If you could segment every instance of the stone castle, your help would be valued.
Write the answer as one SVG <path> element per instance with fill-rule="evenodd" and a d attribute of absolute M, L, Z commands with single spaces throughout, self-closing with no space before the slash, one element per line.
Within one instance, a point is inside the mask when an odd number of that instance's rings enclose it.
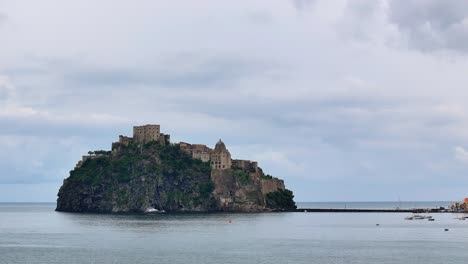
<path fill-rule="evenodd" d="M 179 147 L 180 150 L 194 159 L 198 159 L 204 162 L 209 162 L 211 167 L 210 178 L 213 185 L 213 191 L 211 192 L 216 201 L 217 209 L 223 211 L 261 211 L 267 209 L 267 194 L 280 190 L 285 190 L 284 181 L 280 179 L 264 174 L 262 170 L 255 161 L 236 159 L 232 159 L 231 154 L 222 140 L 218 140 L 213 149 L 203 144 L 191 144 L 184 141 L 174 145 Z M 126 146 L 135 146 L 140 147 L 144 144 L 155 142 L 161 145 L 170 145 L 170 135 L 161 133 L 160 125 L 133 126 L 133 137 L 120 135 L 118 141 L 112 143 L 112 151 L 107 151 L 101 150 L 87 153 L 90 154 L 82 157 L 82 159 L 75 168 L 80 168 L 86 161 L 103 157 L 110 157 L 118 160 L 121 153 L 125 153 Z"/>
<path fill-rule="evenodd" d="M 112 143 L 112 151 L 116 151 L 122 146 L 127 146 L 131 142 L 142 143 L 144 144 L 153 141 L 159 142 L 161 144 L 170 144 L 170 135 L 166 135 L 160 132 L 160 125 L 145 125 L 143 126 L 133 126 L 133 137 L 129 137 L 121 135 L 119 135 L 119 141 Z"/>
<path fill-rule="evenodd" d="M 195 159 L 199 159 L 205 162 L 210 162 L 212 170 L 221 170 L 230 169 L 232 166 L 252 172 L 257 172 L 259 168 L 256 161 L 232 159 L 230 153 L 221 139 L 216 143 L 214 150 L 205 145 L 201 144 L 191 144 L 184 142 L 180 142 L 180 149 L 191 156 Z M 149 125 L 137 126 L 133 126 L 133 137 L 130 137 L 119 135 L 119 141 L 112 143 L 112 152 L 115 153 L 119 151 L 123 146 L 127 146 L 132 142 L 143 144 L 154 141 L 164 145 L 170 143 L 170 135 L 165 134 L 160 132 L 160 125 Z"/>

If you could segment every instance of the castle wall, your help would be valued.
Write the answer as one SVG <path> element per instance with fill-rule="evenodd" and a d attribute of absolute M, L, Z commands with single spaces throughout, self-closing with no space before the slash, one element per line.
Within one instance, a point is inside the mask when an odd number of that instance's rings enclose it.
<path fill-rule="evenodd" d="M 199 159 L 205 162 L 209 161 L 211 157 L 211 152 L 212 150 L 205 145 L 201 144 L 191 144 L 184 142 L 180 142 L 179 146 L 182 151 L 190 155 L 195 159 Z"/>
<path fill-rule="evenodd" d="M 134 141 L 132 140 L 134 139 L 126 136 L 119 135 L 119 143 L 125 146 L 128 146 L 130 142 Z"/>
<path fill-rule="evenodd" d="M 257 172 L 258 170 L 258 164 L 259 163 L 248 160 L 242 160 L 234 159 L 236 160 L 232 160 L 232 165 L 246 171 L 253 172 Z"/>
<path fill-rule="evenodd" d="M 201 161 L 206 162 L 210 161 L 210 153 L 206 152 L 200 152 L 196 153 L 192 153 L 192 156 L 193 158 L 203 160 Z"/>
<path fill-rule="evenodd" d="M 261 191 L 263 195 L 265 195 L 271 192 L 277 191 L 279 189 L 284 190 L 285 188 L 284 181 L 276 178 L 272 178 L 274 179 L 262 179 L 261 182 Z"/>
<path fill-rule="evenodd" d="M 165 145 L 170 144 L 170 135 L 167 135 L 163 133 L 160 133 L 160 135 L 158 141 L 161 145 Z"/>

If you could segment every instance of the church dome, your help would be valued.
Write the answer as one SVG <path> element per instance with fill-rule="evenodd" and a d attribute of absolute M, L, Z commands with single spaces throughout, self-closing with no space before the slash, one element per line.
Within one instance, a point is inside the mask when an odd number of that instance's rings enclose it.
<path fill-rule="evenodd" d="M 215 150 L 219 151 L 224 150 L 226 150 L 226 146 L 225 146 L 224 142 L 221 141 L 221 139 L 216 143 L 215 148 Z"/>

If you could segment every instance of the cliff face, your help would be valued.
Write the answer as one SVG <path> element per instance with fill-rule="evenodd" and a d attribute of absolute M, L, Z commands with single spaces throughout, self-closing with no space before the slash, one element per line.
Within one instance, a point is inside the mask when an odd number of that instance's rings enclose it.
<path fill-rule="evenodd" d="M 214 184 L 214 197 L 215 197 L 218 210 L 225 211 L 263 211 L 268 210 L 266 194 L 279 190 L 285 190 L 283 181 L 275 178 L 266 178 L 261 170 L 257 172 L 250 172 L 235 168 L 231 169 L 223 170 L 213 170 L 211 173 L 211 177 Z"/>
<path fill-rule="evenodd" d="M 168 211 L 269 211 L 267 194 L 279 190 L 284 190 L 284 184 L 282 180 L 265 176 L 262 171 L 250 172 L 235 168 L 224 170 L 211 170 L 209 162 L 193 159 L 188 155 L 180 150 L 179 145 L 163 145 L 154 142 L 142 145 L 132 144 L 118 151 L 87 160 L 79 167 L 70 172 L 70 177 L 65 180 L 58 194 L 57 211 L 82 212 L 141 212 L 151 207 Z"/>

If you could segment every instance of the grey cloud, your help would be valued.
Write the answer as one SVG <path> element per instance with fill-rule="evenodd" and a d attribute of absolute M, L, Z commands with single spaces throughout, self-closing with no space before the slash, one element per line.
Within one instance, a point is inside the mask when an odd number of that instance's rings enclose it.
<path fill-rule="evenodd" d="M 251 12 L 247 17 L 248 19 L 254 23 L 259 25 L 263 25 L 273 23 L 274 20 L 272 15 L 266 12 Z"/>
<path fill-rule="evenodd" d="M 436 164 L 442 160 L 448 164 L 443 181 L 448 184 L 461 177 L 461 185 L 466 184 L 466 165 L 453 161 L 453 146 L 468 146 L 468 117 L 463 99 L 467 95 L 462 85 L 468 81 L 464 75 L 467 64 L 463 60 L 439 61 L 429 54 L 415 54 L 367 40 L 383 39 L 389 27 L 398 39 L 404 31 L 416 30 L 423 20 L 436 19 L 435 26 L 439 31 L 464 30 L 459 22 L 463 16 L 454 11 L 442 13 L 449 18 L 438 18 L 418 10 L 428 8 L 422 1 L 398 2 L 401 8 L 408 2 L 408 15 L 397 15 L 392 5 L 392 21 L 400 30 L 389 24 L 383 0 L 352 0 L 342 7 L 343 1 L 317 1 L 295 0 L 266 5 L 262 2 L 231 4 L 224 9 L 208 5 L 175 16 L 182 8 L 174 2 L 162 15 L 157 7 L 147 13 L 137 8 L 132 19 L 128 19 L 123 32 L 114 29 L 121 21 L 121 16 L 107 16 L 106 26 L 91 35 L 106 5 L 93 3 L 96 16 L 90 16 L 87 25 L 74 18 L 75 9 L 45 9 L 44 25 L 28 19 L 26 9 L 12 8 L 10 16 L 16 18 L 23 31 L 11 32 L 11 46 L 0 49 L 0 65 L 15 86 L 15 97 L 8 109 L 0 105 L 0 145 L 0 182 L 25 183 L 49 181 L 52 174 L 59 184 L 82 154 L 91 149 L 108 148 L 118 134 L 131 135 L 131 125 L 157 122 L 177 141 L 212 144 L 220 137 L 225 141 L 235 157 L 258 160 L 267 172 L 286 179 L 288 187 L 296 191 L 306 185 L 297 197 L 301 199 L 314 199 L 310 192 L 323 199 L 335 199 L 337 183 L 349 186 L 359 180 L 373 183 L 382 196 L 356 196 L 348 188 L 343 190 L 343 199 L 391 199 L 392 192 L 384 182 L 394 182 L 395 189 L 411 186 L 407 180 L 417 178 L 423 189 L 436 182 L 419 179 L 443 173 L 426 168 L 423 162 Z M 366 43 L 350 43 L 336 37 L 337 25 L 345 27 L 346 33 Z M 110 114 L 108 122 L 103 118 L 91 119 L 94 112 Z M 39 43 L 26 43 L 23 37 L 32 35 L 40 39 Z M 56 19 L 46 22 L 48 17 L 71 17 L 58 25 Z M 430 108 L 439 103 L 448 105 L 440 113 Z M 410 189 L 405 193 L 415 199 L 424 199 Z M 8 147 L 4 145 L 16 140 L 23 143 Z M 73 142 L 57 147 L 57 142 L 68 140 Z M 446 43 L 437 43 L 438 47 L 450 48 Z M 64 41 L 78 35 L 79 41 Z M 61 32 L 62 41 L 55 39 L 57 32 Z M 423 191 L 432 196 L 434 188 Z M 460 109 L 450 107 L 459 102 Z M 205 19 L 217 15 L 217 20 Z M 21 140 L 30 136 L 35 140 Z M 52 24 L 58 28 L 46 27 Z"/>
<path fill-rule="evenodd" d="M 347 1 L 338 24 L 338 28 L 341 34 L 340 35 L 346 39 L 349 39 L 361 41 L 371 41 L 379 37 L 382 33 L 379 27 L 379 18 L 384 14 L 382 2 L 373 0 L 354 0 L 352 1 Z"/>
<path fill-rule="evenodd" d="M 2 26 L 5 22 L 6 24 L 6 22 L 8 18 L 7 14 L 3 13 L 0 13 L 0 26 Z"/>
<path fill-rule="evenodd" d="M 315 3 L 317 1 L 315 0 L 292 0 L 292 2 L 295 8 L 299 10 L 302 10 L 309 7 Z"/>
<path fill-rule="evenodd" d="M 8 99 L 8 95 L 7 91 L 3 90 L 0 90 L 0 102 L 2 102 L 6 101 L 7 97 Z"/>
<path fill-rule="evenodd" d="M 373 15 L 381 4 L 380 3 L 379 1 L 371 0 L 351 0 L 353 1 L 348 1 L 346 6 L 347 12 L 351 12 L 355 16 L 362 17 L 360 18 L 365 18 Z"/>
<path fill-rule="evenodd" d="M 126 128 L 129 124 L 106 124 L 97 122 L 93 123 L 85 123 L 71 120 L 67 121 L 55 121 L 36 115 L 28 117 L 15 118 L 9 117 L 0 117 L 0 125 L 2 128 L 0 135 L 17 135 L 32 136 L 32 135 L 48 137 L 73 136 L 93 137 L 95 138 L 108 136 L 108 131 L 122 129 Z"/>
<path fill-rule="evenodd" d="M 65 69 L 64 80 L 79 86 L 111 86 L 115 87 L 133 85 L 149 85 L 173 88 L 183 87 L 200 88 L 205 88 L 216 87 L 221 89 L 235 85 L 240 81 L 255 75 L 263 74 L 274 68 L 282 67 L 270 61 L 260 61 L 252 59 L 248 59 L 236 58 L 228 56 L 219 56 L 204 58 L 185 57 L 178 55 L 163 61 L 159 64 L 147 67 L 143 66 L 138 69 L 124 68 L 94 68 L 90 67 L 84 68 L 75 65 Z"/>
<path fill-rule="evenodd" d="M 468 1 L 462 0 L 453 0 L 449 1 L 439 0 L 394 0 L 389 2 L 389 20 L 396 25 L 405 34 L 408 39 L 409 43 L 412 47 L 426 51 L 437 50 L 450 50 L 462 52 L 468 52 L 468 23 Z"/>
<path fill-rule="evenodd" d="M 57 137 L 31 136 L 11 135 L 13 136 L 0 135 L 0 143 L 2 147 L 0 150 L 0 166 L 2 169 L 0 176 L 0 184 L 25 183 L 32 183 L 55 182 L 61 179 L 66 172 L 70 170 L 76 161 L 76 153 L 84 153 L 83 144 L 89 144 L 71 137 Z M 54 148 L 48 148 L 53 144 Z M 61 155 L 54 155 L 59 152 Z"/>

